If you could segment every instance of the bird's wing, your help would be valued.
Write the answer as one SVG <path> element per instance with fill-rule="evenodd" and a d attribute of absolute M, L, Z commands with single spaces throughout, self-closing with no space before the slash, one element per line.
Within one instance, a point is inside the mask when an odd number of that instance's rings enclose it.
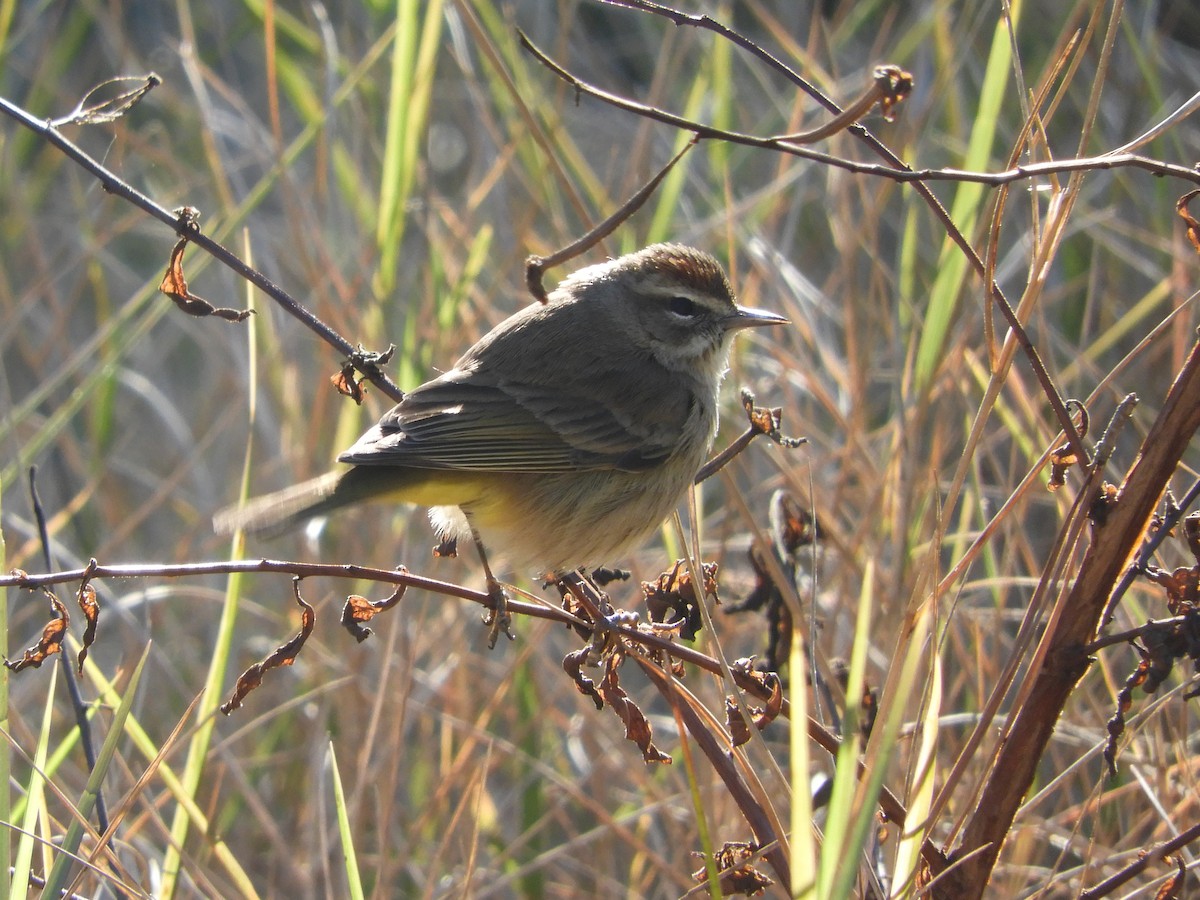
<path fill-rule="evenodd" d="M 660 384 L 648 384 L 625 373 L 610 373 L 601 381 L 587 385 L 573 384 L 569 374 L 551 385 L 517 381 L 489 383 L 470 370 L 456 369 L 412 391 L 338 459 L 358 465 L 384 465 L 517 472 L 549 472 L 585 469 L 616 469 L 634 471 L 651 468 L 664 461 L 678 442 L 678 435 L 692 410 L 693 398 L 688 388 L 666 389 Z M 640 409 L 637 421 L 631 421 L 627 409 Z"/>

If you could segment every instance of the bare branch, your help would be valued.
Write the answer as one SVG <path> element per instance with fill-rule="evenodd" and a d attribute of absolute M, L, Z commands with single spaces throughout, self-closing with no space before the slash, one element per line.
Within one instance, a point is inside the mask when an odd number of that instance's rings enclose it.
<path fill-rule="evenodd" d="M 284 290 L 215 241 L 192 227 L 176 212 L 168 210 L 134 188 L 106 168 L 71 141 L 51 121 L 41 121 L 5 98 L 0 97 L 0 111 L 40 136 L 78 165 L 96 177 L 105 191 L 126 200 L 169 227 L 180 237 L 201 248 L 238 275 L 256 286 L 288 313 L 299 320 L 347 359 L 354 359 L 357 348 L 296 301 Z M 402 399 L 403 393 L 381 369 L 367 365 L 359 370 L 386 395 L 396 401 Z"/>
<path fill-rule="evenodd" d="M 1162 843 L 1139 854 L 1138 859 L 1096 886 L 1079 893 L 1080 900 L 1094 900 L 1107 896 L 1127 881 L 1145 871 L 1147 867 L 1161 860 L 1168 855 L 1184 847 L 1200 838 L 1200 823 L 1197 823 L 1170 840 Z"/>
<path fill-rule="evenodd" d="M 716 139 L 785 153 L 852 172 L 912 184 L 985 283 L 989 299 L 996 304 L 1033 369 L 1068 444 L 1077 459 L 1090 465 L 1091 456 L 1074 426 L 1065 403 L 1012 306 L 996 282 L 990 278 L 983 261 L 951 219 L 948 212 L 927 185 L 933 181 L 972 182 L 997 186 L 1065 173 L 1133 167 L 1200 185 L 1200 167 L 1185 167 L 1130 153 L 1111 153 L 1089 158 L 1060 160 L 1014 167 L 995 173 L 950 169 L 911 169 L 874 136 L 856 123 L 847 129 L 886 161 L 885 165 L 862 163 L 822 153 L 778 137 L 761 137 L 716 128 L 611 93 L 579 79 L 549 57 L 521 34 L 521 45 L 540 62 L 582 94 L 587 94 L 628 112 L 692 132 L 700 139 Z M 707 16 L 694 16 L 645 0 L 601 0 L 611 5 L 656 14 L 677 24 L 708 29 L 748 51 L 794 83 L 839 118 L 845 112 L 795 72 L 753 42 Z"/>
<path fill-rule="evenodd" d="M 1032 781 L 1065 703 L 1091 663 L 1084 649 L 1092 641 L 1102 621 L 1107 598 L 1144 535 L 1153 510 L 1200 426 L 1200 344 L 1195 345 L 1173 384 L 1107 515 L 1093 526 L 1092 539 L 1072 585 L 1063 593 L 1042 637 L 1028 695 L 1017 708 L 983 788 L 976 812 L 964 831 L 959 847 L 950 856 L 950 862 L 965 861 L 950 874 L 946 896 L 980 897 L 1020 803 Z"/>

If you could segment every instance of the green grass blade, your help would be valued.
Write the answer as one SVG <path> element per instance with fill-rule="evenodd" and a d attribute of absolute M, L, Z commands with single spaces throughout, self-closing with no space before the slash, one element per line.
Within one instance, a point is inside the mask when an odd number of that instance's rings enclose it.
<path fill-rule="evenodd" d="M 864 763 L 866 775 L 859 784 L 855 801 L 856 814 L 851 820 L 845 843 L 842 864 L 828 896 L 837 898 L 852 897 L 857 877 L 857 864 L 871 828 L 875 826 L 874 812 L 888 767 L 887 763 L 895 753 L 909 701 L 920 682 L 922 656 L 931 635 L 935 602 L 928 599 L 906 619 L 906 627 L 900 634 L 882 695 L 882 699 Z"/>
<path fill-rule="evenodd" d="M 808 664 L 801 641 L 793 640 L 790 644 L 788 661 L 790 714 L 788 721 L 791 769 L 790 867 L 794 897 L 811 897 L 816 887 L 818 856 L 813 830 L 813 813 L 810 777 L 811 766 L 810 741 L 808 733 L 808 680 L 799 673 L 808 673 Z"/>
<path fill-rule="evenodd" d="M 441 0 L 397 0 L 396 17 L 397 28 L 393 52 L 387 122 L 376 236 L 380 256 L 376 282 L 376 296 L 387 297 L 394 292 L 396 268 L 407 215 L 407 204 L 412 191 L 420 159 L 420 138 L 424 135 L 443 18 Z"/>
<path fill-rule="evenodd" d="M 53 720 L 54 698 L 59 666 L 51 665 L 51 672 L 41 726 L 26 790 L 26 802 L 14 861 L 11 890 L 8 896 L 15 900 L 26 897 L 28 892 L 29 877 L 36 841 L 34 836 L 39 818 L 45 811 L 45 781 L 48 776 L 46 768 L 51 725 Z"/>
<path fill-rule="evenodd" d="M 143 671 L 150 651 L 149 644 L 132 673 L 103 744 L 76 809 L 76 814 L 63 839 L 61 849 L 46 880 L 43 896 L 57 896 L 64 886 L 73 861 L 72 856 L 78 853 L 84 830 L 84 822 L 90 817 L 102 784 L 114 757 L 118 743 L 123 737 L 125 723 L 137 693 Z"/>
<path fill-rule="evenodd" d="M 164 763 L 158 767 L 156 775 L 173 798 L 188 815 L 194 827 L 205 833 L 211 833 L 209 818 L 186 791 L 180 778 L 168 764 Z M 238 890 L 240 896 L 249 898 L 258 896 L 249 877 L 237 861 L 227 843 L 214 835 L 209 845 L 209 850 Z M 125 722 L 126 732 L 132 744 L 149 762 L 157 757 L 160 748 L 132 714 Z M 121 702 L 115 688 L 90 658 L 86 663 L 84 671 L 102 703 L 108 706 L 116 706 Z M 77 729 L 72 729 L 71 734 L 78 735 Z"/>
<path fill-rule="evenodd" d="M 364 893 L 354 843 L 354 835 L 346 803 L 346 797 L 337 761 L 335 747 L 332 739 L 328 746 L 329 762 L 343 859 L 346 871 L 346 895 L 353 900 L 362 900 Z"/>
<path fill-rule="evenodd" d="M 938 771 L 937 754 L 943 683 L 941 662 L 937 650 L 931 650 L 930 673 L 925 685 L 926 695 L 907 794 L 906 827 L 898 841 L 892 886 L 893 896 L 912 893 L 921 863 L 921 846 L 929 834 L 929 813 L 932 806 Z M 934 646 L 942 645 L 939 640 Z"/>
<path fill-rule="evenodd" d="M 960 249 L 948 237 L 944 242 L 936 268 L 937 273 L 931 292 L 918 347 L 915 366 L 915 385 L 918 394 L 925 394 L 941 362 L 946 342 L 969 270 L 967 260 Z M 992 157 L 998 119 L 1003 103 L 1010 93 L 1009 76 L 1012 64 L 1012 49 L 1008 25 L 1002 18 L 995 27 L 983 85 L 963 165 L 965 169 L 986 170 Z M 974 232 L 988 187 L 977 183 L 961 183 L 956 191 L 950 210 L 951 219 L 969 239 Z M 1017 0 L 1011 10 L 1014 27 L 1018 21 L 1021 3 Z"/>
<path fill-rule="evenodd" d="M 862 698 L 866 675 L 866 663 L 871 640 L 872 604 L 876 595 L 873 562 L 868 562 L 863 577 L 845 692 L 846 702 L 842 726 L 842 741 L 839 748 L 832 792 L 829 804 L 817 878 L 817 896 L 824 898 L 849 896 L 841 878 L 845 871 L 855 873 L 867 833 L 861 820 L 874 821 L 875 807 L 869 803 L 856 803 L 859 785 L 858 765 L 862 742 L 860 726 L 863 720 Z"/>

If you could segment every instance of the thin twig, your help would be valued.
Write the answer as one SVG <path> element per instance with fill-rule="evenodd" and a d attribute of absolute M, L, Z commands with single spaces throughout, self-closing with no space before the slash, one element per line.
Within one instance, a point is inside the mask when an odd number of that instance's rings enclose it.
<path fill-rule="evenodd" d="M 110 171 L 66 137 L 52 122 L 40 120 L 5 98 L 0 97 L 0 111 L 40 136 L 70 159 L 96 177 L 105 191 L 126 200 L 171 228 L 175 233 L 204 250 L 238 275 L 256 286 L 288 313 L 296 318 L 347 359 L 353 360 L 361 372 L 386 395 L 397 402 L 403 398 L 403 392 L 379 367 L 364 361 L 357 348 L 296 301 L 285 291 L 218 243 L 192 227 L 175 211 L 168 210 L 137 190 Z"/>
<path fill-rule="evenodd" d="M 1200 838 L 1200 823 L 1197 823 L 1170 840 L 1139 854 L 1138 859 L 1096 886 L 1082 891 L 1079 895 L 1080 900 L 1093 900 L 1106 896 L 1121 885 L 1142 872 L 1150 865 Z"/>
<path fill-rule="evenodd" d="M 763 138 L 709 126 L 615 95 L 576 78 L 526 40 L 521 41 L 528 52 L 580 92 L 590 94 L 617 107 L 695 133 L 698 138 L 718 139 L 783 152 L 859 174 L 871 175 L 913 185 L 985 283 L 988 296 L 1000 310 L 1040 383 L 1066 439 L 1081 462 L 1091 459 L 1072 423 L 1068 410 L 1017 315 L 996 282 L 990 278 L 982 260 L 951 219 L 948 212 L 927 186 L 930 181 L 975 182 L 993 186 L 1069 172 L 1104 170 L 1125 167 L 1141 168 L 1161 177 L 1167 175 L 1200 185 L 1200 168 L 1189 168 L 1129 153 L 1112 153 L 1094 157 L 1016 166 L 1002 172 L 976 172 L 954 169 L 911 169 L 867 130 L 857 123 L 846 129 L 884 159 L 887 165 L 864 164 L 836 157 L 773 138 Z M 843 113 L 839 106 L 778 59 L 746 37 L 707 16 L 692 15 L 646 0 L 599 0 L 607 4 L 662 16 L 676 24 L 708 29 L 744 49 L 795 84 L 835 115 Z"/>
<path fill-rule="evenodd" d="M 915 169 L 906 165 L 897 157 L 890 157 L 887 165 L 867 163 L 835 156 L 808 147 L 786 135 L 764 137 L 705 124 L 607 91 L 576 76 L 555 61 L 518 30 L 519 41 L 524 49 L 578 92 L 591 96 L 619 109 L 696 134 L 698 138 L 721 140 L 746 146 L 783 152 L 808 160 L 825 164 L 853 173 L 882 177 L 899 183 L 950 182 L 971 182 L 995 187 L 1020 181 L 1079 171 L 1106 170 L 1131 167 L 1145 170 L 1157 176 L 1169 176 L 1200 185 L 1200 168 L 1175 164 L 1129 152 L 1112 151 L 1091 157 L 1062 159 L 1016 166 L 996 172 L 957 169 L 952 167 Z M 847 131 L 863 130 L 861 125 L 844 126 Z"/>
<path fill-rule="evenodd" d="M 585 252 L 609 235 L 639 209 L 667 175 L 695 144 L 694 140 L 684 146 L 664 167 L 613 213 L 576 241 L 548 256 L 529 256 L 526 261 L 526 285 L 531 294 L 541 303 L 547 302 L 547 295 L 542 280 L 545 271 Z"/>
<path fill-rule="evenodd" d="M 31 574 L 17 570 L 6 575 L 0 575 L 0 587 L 34 588 L 93 579 L 142 577 L 185 577 L 242 573 L 281 573 L 305 577 L 320 576 L 360 579 L 424 589 L 487 605 L 491 602 L 488 593 L 398 570 L 389 570 L 350 564 L 326 564 L 264 559 L 176 564 L 131 564 L 101 565 L 94 559 L 84 568 L 39 574 Z M 520 603 L 523 613 L 526 606 L 544 612 L 544 607 Z M 562 619 L 560 615 L 541 617 Z"/>
<path fill-rule="evenodd" d="M 1184 615 L 1161 620 L 1149 620 L 1140 626 L 1116 633 L 1102 636 L 1085 646 L 1082 652 L 1090 656 L 1107 647 L 1132 641 L 1148 633 L 1184 624 L 1191 617 Z"/>
<path fill-rule="evenodd" d="M 763 433 L 759 430 L 751 426 L 734 440 L 718 454 L 706 462 L 695 477 L 694 483 L 698 484 L 708 479 L 726 465 L 749 445 L 755 437 Z"/>
<path fill-rule="evenodd" d="M 775 443 L 788 449 L 795 449 L 807 443 L 809 439 L 784 436 L 780 430 L 781 418 L 781 408 L 764 408 L 756 406 L 754 395 L 747 389 L 742 389 L 740 398 L 750 426 L 727 447 L 704 464 L 695 477 L 694 483 L 699 484 L 714 475 L 747 447 L 756 436 L 763 435 Z"/>

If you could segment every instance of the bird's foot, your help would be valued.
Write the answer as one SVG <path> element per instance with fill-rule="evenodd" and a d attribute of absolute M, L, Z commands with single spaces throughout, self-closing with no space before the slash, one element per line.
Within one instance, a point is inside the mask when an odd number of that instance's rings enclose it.
<path fill-rule="evenodd" d="M 508 610 L 508 596 L 499 582 L 492 580 L 488 586 L 488 591 L 492 604 L 491 608 L 486 612 L 483 618 L 484 624 L 489 626 L 488 648 L 493 650 L 502 632 L 509 640 L 514 640 L 515 636 L 511 629 L 511 616 Z"/>

